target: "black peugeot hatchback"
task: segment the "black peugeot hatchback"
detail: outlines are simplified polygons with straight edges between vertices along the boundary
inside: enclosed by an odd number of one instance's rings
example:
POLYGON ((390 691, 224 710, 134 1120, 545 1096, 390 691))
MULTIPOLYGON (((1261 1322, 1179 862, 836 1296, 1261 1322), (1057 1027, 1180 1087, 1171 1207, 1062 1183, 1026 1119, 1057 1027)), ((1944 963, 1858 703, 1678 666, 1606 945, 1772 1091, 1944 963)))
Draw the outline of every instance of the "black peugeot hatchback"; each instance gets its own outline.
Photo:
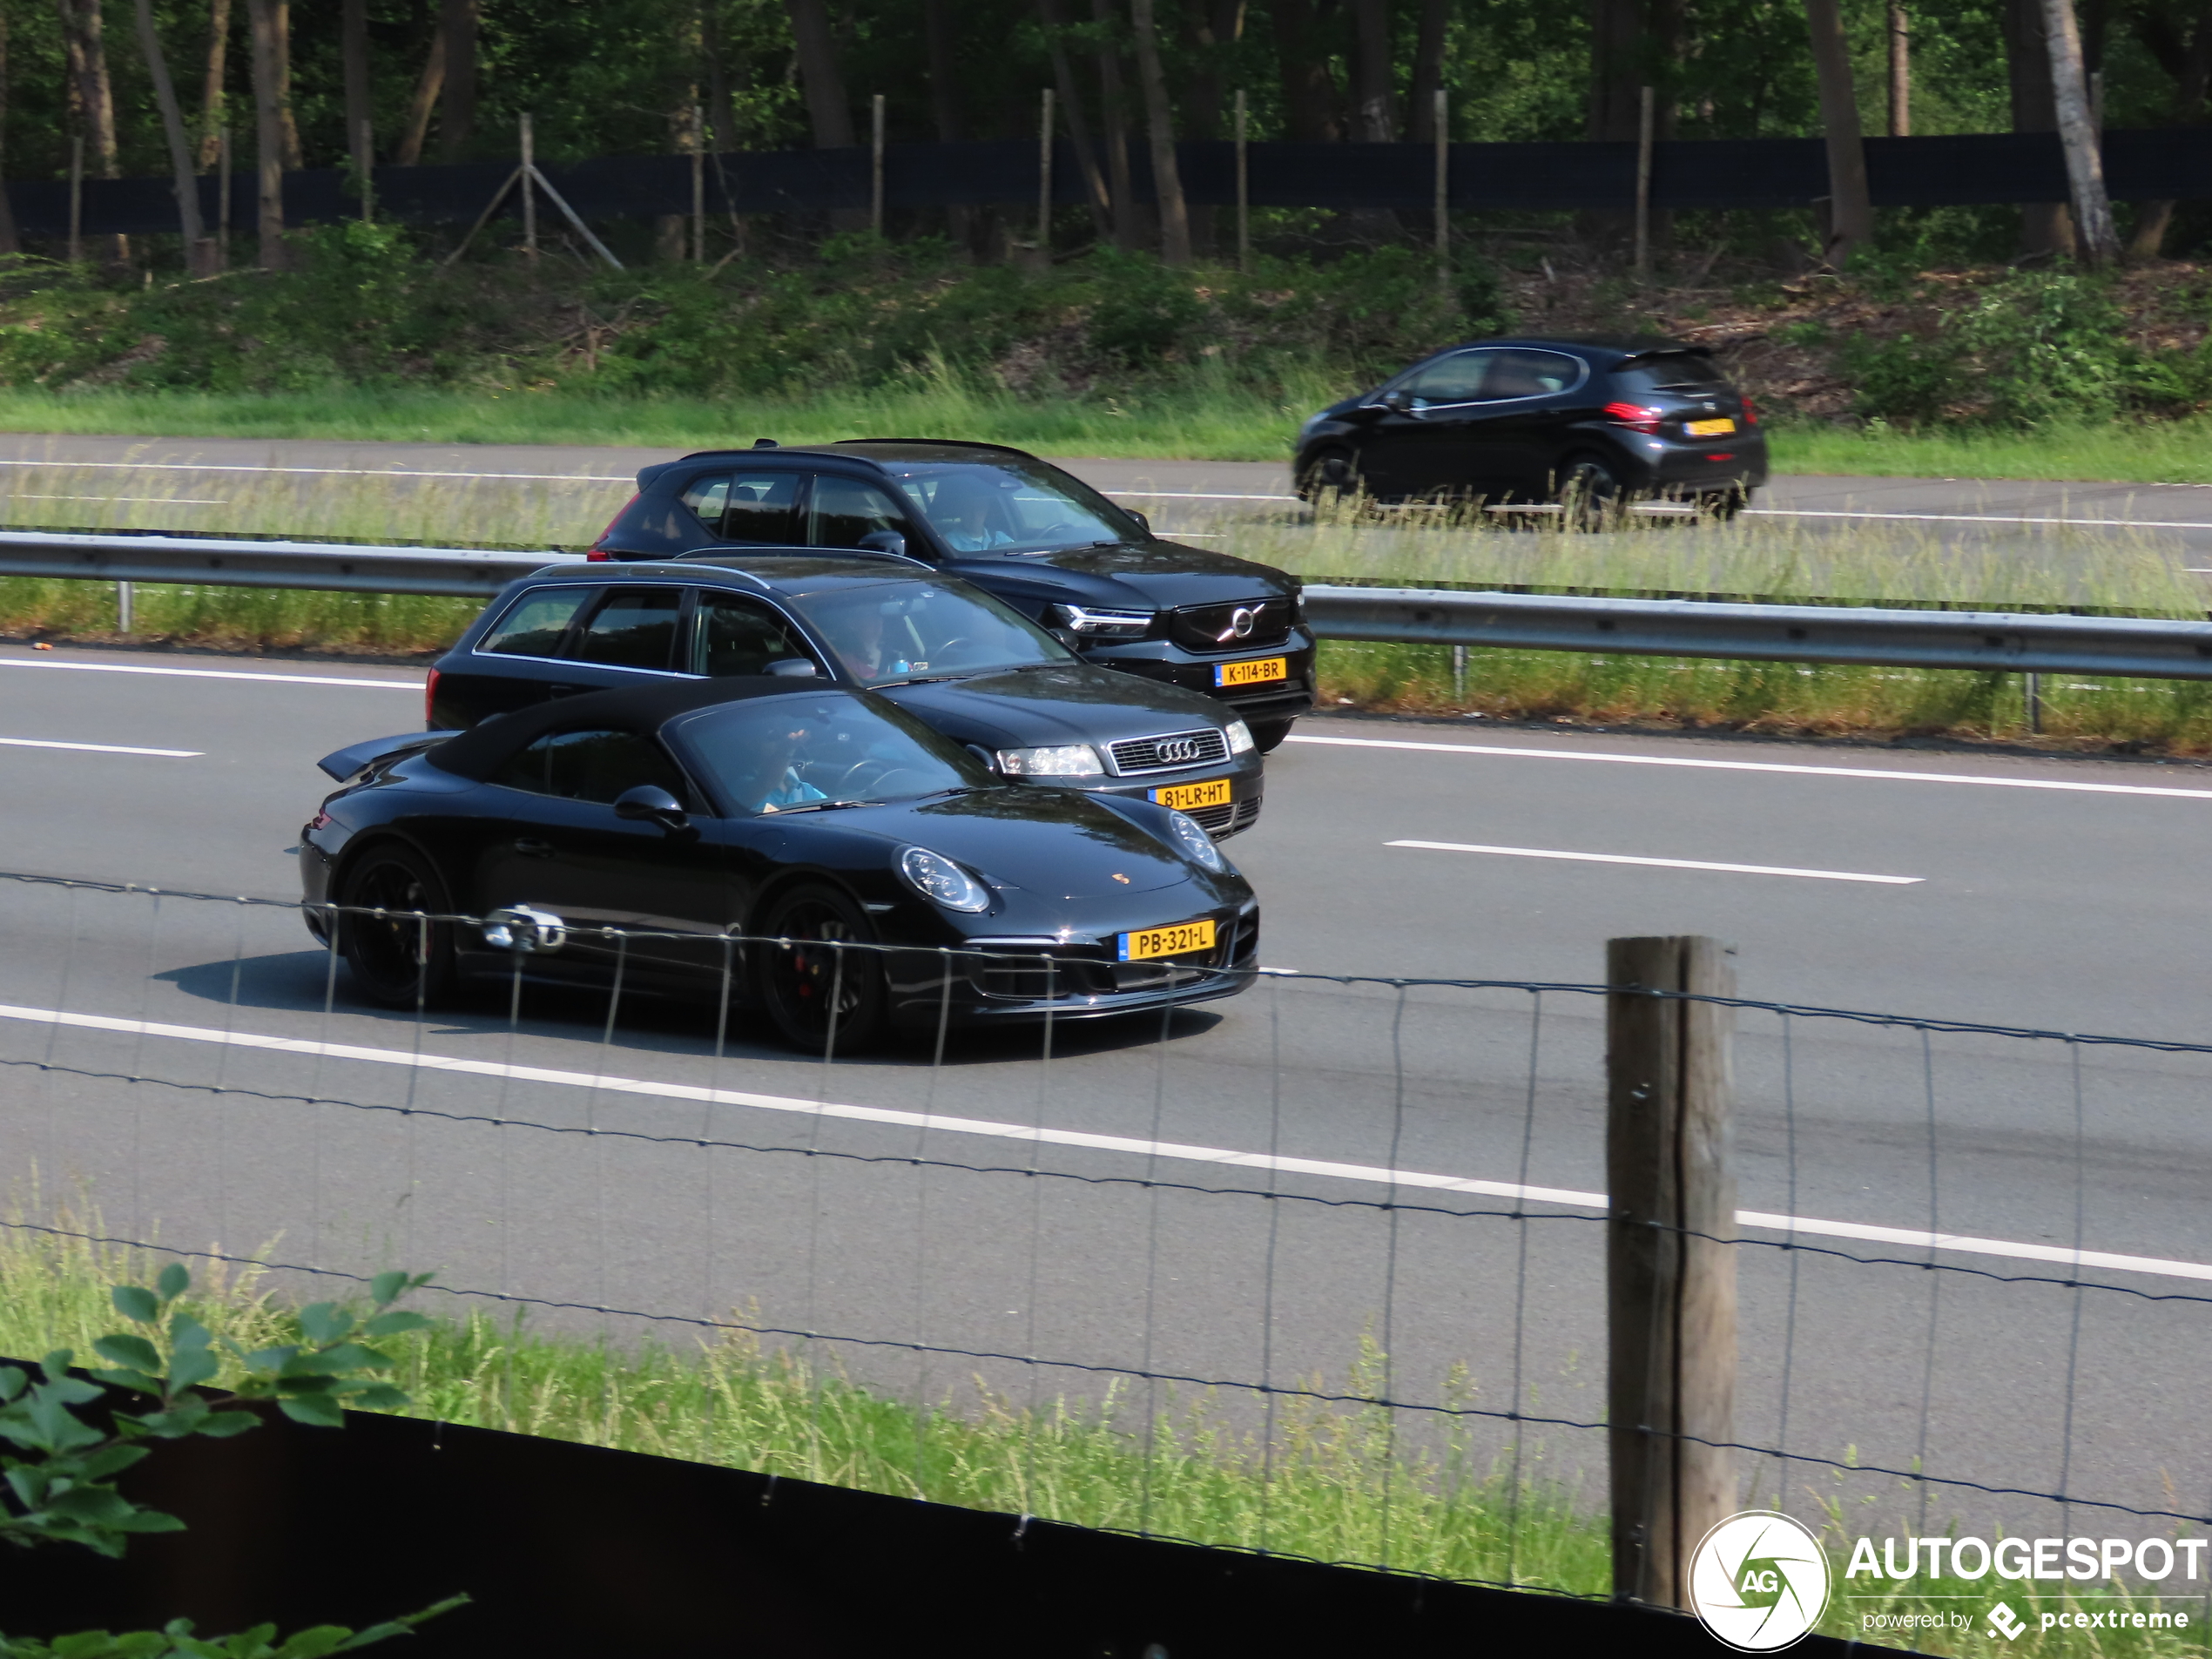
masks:
POLYGON ((1474 498, 1495 505, 1556 505, 1579 516, 1598 516, 1635 497, 1662 498, 1690 503, 1722 516, 1732 516, 1768 478, 1767 447, 1750 401, 1734 389, 1703 348, 1668 340, 1516 338, 1452 347, 1416 363, 1378 387, 1320 410, 1301 428, 1294 465, 1301 496, 1360 492, 1377 499, 1474 498))
POLYGON ((1157 537, 1143 515, 1118 507, 1069 474, 1021 450, 981 443, 882 438, 789 448, 762 441, 752 449, 703 452, 640 470, 637 493, 590 550, 592 559, 666 559, 711 548, 849 550, 894 555, 973 583, 1065 638, 1096 664, 1202 691, 1225 702, 1246 722, 1262 751, 1272 749, 1313 703, 1314 638, 1305 625, 1298 579, 1271 567, 1157 537))

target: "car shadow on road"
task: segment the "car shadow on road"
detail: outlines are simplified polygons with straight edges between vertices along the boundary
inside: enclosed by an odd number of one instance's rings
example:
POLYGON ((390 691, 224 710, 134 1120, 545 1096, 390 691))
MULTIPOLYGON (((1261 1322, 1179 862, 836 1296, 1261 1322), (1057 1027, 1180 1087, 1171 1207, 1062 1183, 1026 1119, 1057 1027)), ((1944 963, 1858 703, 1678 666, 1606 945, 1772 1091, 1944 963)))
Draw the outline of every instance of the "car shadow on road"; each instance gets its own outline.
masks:
MULTIPOLYGON (((347 968, 321 951, 309 949, 216 960, 170 969, 153 975, 192 998, 230 1010, 226 1024, 238 1026, 238 1010, 321 1015, 326 1008, 350 1023, 366 1019, 383 1027, 414 1027, 418 1016, 375 1006, 354 992, 347 968)), ((425 1039, 479 1037, 508 1032, 554 1040, 600 1042, 609 1040, 604 993, 548 985, 524 985, 517 1019, 509 989, 481 981, 465 988, 450 1004, 425 1010, 421 1018, 425 1039)), ((1068 1060, 1188 1040, 1211 1033, 1224 1017, 1210 1008, 1186 1008, 1096 1018, 1054 1020, 1049 1035, 1051 1056, 1068 1060)), ((718 1033, 711 1003, 636 994, 624 997, 610 1041, 621 1050, 644 1055, 706 1056, 715 1054, 718 1033)), ((1045 1053, 1046 1028, 1040 1024, 948 1032, 943 1056, 948 1064, 974 1065, 1034 1062, 1045 1053)), ((763 1014, 738 1008, 721 1035, 725 1057, 787 1062, 801 1057, 774 1032, 763 1014)), ((878 1050, 836 1056, 839 1064, 914 1069, 935 1062, 934 1033, 900 1036, 878 1050)), ((334 1028, 329 1041, 347 1041, 349 1034, 334 1028)))

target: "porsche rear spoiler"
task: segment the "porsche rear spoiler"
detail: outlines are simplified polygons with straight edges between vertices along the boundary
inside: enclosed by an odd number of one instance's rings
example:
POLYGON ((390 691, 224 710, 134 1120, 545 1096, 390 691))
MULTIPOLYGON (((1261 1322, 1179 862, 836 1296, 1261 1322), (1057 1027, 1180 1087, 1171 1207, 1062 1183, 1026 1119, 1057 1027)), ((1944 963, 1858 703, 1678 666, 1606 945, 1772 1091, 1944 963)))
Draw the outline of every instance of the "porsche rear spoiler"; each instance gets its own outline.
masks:
POLYGON ((318 768, 335 780, 344 782, 381 760, 440 743, 459 733, 453 731, 415 732, 369 739, 335 751, 317 762, 318 768))

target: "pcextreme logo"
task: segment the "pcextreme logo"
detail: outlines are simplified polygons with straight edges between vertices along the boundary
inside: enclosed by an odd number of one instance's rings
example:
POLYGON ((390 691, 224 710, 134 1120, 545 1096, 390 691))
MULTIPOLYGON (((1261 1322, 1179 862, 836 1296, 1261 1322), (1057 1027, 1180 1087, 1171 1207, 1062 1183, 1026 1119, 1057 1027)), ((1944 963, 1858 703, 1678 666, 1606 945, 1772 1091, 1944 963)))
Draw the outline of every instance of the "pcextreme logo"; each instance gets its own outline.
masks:
POLYGON ((1708 1532, 1691 1559, 1689 1589, 1692 1608, 1709 1631, 1723 1644, 1742 1652, 1768 1653, 1792 1645, 1815 1626, 1827 1607, 1832 1587, 1830 1562, 1814 1534, 1792 1518, 1772 1511, 1747 1511, 1728 1517, 1708 1532))

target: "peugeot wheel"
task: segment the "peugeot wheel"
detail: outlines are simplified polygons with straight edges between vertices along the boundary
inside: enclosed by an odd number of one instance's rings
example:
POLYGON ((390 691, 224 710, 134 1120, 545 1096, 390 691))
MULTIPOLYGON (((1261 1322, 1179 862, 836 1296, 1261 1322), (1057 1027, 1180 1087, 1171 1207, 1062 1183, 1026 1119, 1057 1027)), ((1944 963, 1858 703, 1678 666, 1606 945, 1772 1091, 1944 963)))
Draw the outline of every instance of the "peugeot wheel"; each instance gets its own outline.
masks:
POLYGON ((859 907, 838 890, 824 886, 806 886, 788 890, 772 900, 762 914, 758 931, 764 941, 755 946, 759 996, 783 1035, 795 1047, 810 1053, 860 1051, 880 1042, 888 1029, 888 999, 880 954, 871 948, 874 934, 859 907))
POLYGON ((340 895, 339 943, 357 986, 368 999, 389 1008, 435 1007, 451 997, 457 980, 452 921, 438 919, 453 914, 444 885, 429 861, 409 847, 389 842, 364 853, 346 872, 340 895))
POLYGON ((1310 504, 1318 505, 1329 496, 1342 502, 1359 496, 1365 485, 1352 454, 1344 450, 1324 450, 1306 468, 1298 482, 1298 496, 1310 504))
POLYGON ((1558 496, 1567 526, 1574 529, 1594 530, 1608 528, 1617 523, 1622 506, 1622 487, 1609 464, 1595 456, 1584 455, 1569 461, 1561 477, 1558 496))

